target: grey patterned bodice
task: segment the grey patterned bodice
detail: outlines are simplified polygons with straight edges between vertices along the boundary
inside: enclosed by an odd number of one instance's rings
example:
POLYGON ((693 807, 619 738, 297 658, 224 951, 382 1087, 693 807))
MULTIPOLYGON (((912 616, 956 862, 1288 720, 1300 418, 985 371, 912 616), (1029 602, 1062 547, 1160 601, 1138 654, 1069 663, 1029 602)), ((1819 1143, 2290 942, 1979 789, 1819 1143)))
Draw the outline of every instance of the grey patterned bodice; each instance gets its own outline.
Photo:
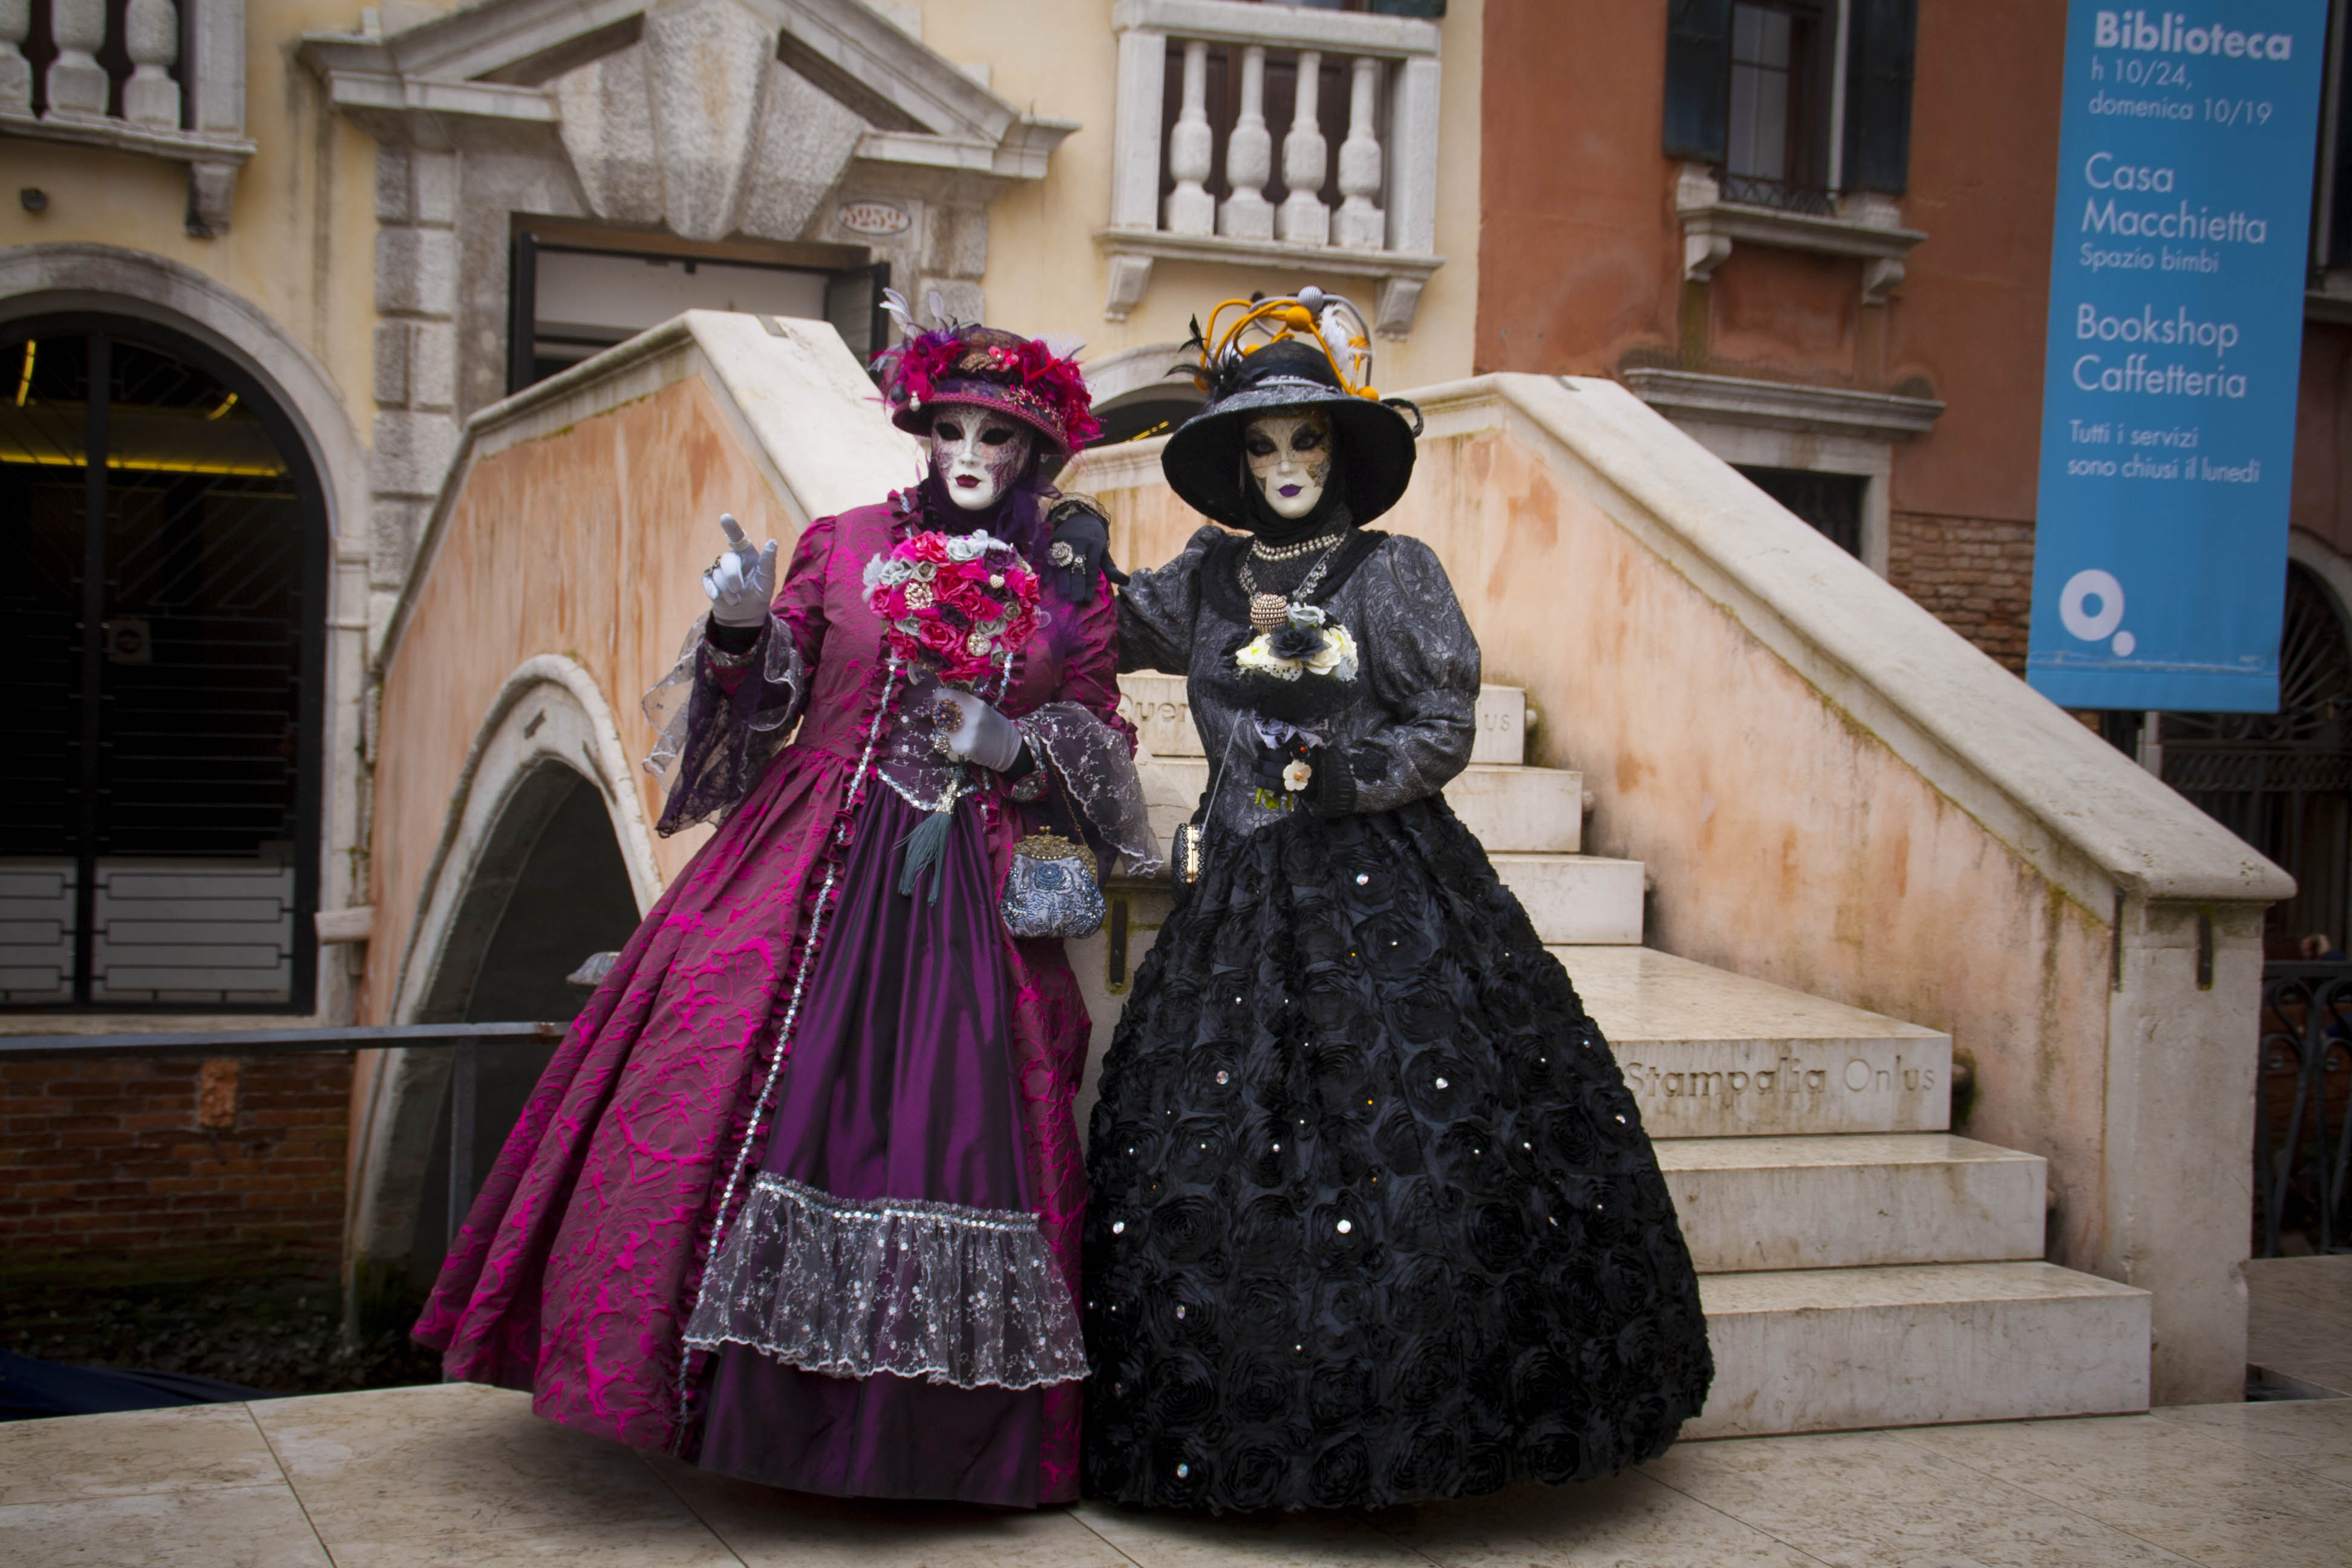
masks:
MULTIPOLYGON (((1408 537, 1360 530, 1341 550, 1309 600, 1350 631, 1358 645, 1360 668, 1349 702, 1320 727, 1356 780, 1355 811, 1381 812, 1436 794, 1466 765, 1473 748, 1482 656, 1442 564, 1428 545, 1408 537)), ((1248 833, 1285 818, 1257 805, 1248 761, 1257 738, 1227 679, 1233 651, 1253 634, 1236 572, 1249 539, 1206 526, 1164 567, 1135 573, 1120 595, 1120 669, 1152 669, 1186 676, 1189 706, 1209 762, 1213 796, 1205 825, 1248 833)))

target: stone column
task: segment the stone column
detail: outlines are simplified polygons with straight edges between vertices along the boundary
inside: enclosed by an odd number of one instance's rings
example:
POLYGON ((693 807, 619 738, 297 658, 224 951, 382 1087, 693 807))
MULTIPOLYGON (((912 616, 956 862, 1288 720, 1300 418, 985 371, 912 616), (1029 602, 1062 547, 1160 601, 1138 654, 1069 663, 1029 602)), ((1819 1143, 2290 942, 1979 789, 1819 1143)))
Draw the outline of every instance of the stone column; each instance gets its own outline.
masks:
POLYGON ((1372 200, 1381 192, 1383 154, 1373 125, 1381 62, 1370 57, 1357 57, 1352 62, 1349 129, 1339 151, 1339 177, 1343 201, 1334 219, 1334 244, 1359 249, 1383 249, 1386 239, 1385 216, 1372 200))
POLYGON ((1294 119, 1284 142, 1284 178, 1288 193, 1277 214, 1279 237, 1288 244, 1324 245, 1329 243, 1329 211, 1318 195, 1326 174, 1327 146, 1318 123, 1320 52, 1304 49, 1297 56, 1294 119))
POLYGON ((1185 44, 1182 98, 1178 119, 1169 136, 1169 166, 1177 184, 1164 200, 1162 226, 1170 233, 1209 235, 1214 228, 1214 202, 1203 185, 1213 168, 1213 134, 1204 109, 1207 43, 1193 39, 1185 44))
POLYGON ((95 53, 105 45, 105 0, 52 0, 52 35, 59 52, 47 71, 47 109, 51 115, 102 117, 106 114, 110 83, 105 69, 95 60, 95 53))
POLYGON ((1265 48, 1252 44, 1243 49, 1239 112, 1228 139, 1225 161, 1226 179, 1232 192, 1220 207, 1218 232, 1232 237, 1263 240, 1273 238, 1274 208, 1262 193, 1271 173, 1271 138, 1262 112, 1265 48))

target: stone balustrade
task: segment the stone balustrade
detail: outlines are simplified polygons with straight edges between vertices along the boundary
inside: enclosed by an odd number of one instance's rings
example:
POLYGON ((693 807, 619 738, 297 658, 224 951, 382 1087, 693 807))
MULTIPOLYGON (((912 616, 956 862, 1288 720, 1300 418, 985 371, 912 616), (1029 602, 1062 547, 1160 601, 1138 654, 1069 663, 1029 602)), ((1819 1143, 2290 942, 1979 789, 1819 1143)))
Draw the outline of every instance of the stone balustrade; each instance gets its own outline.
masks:
POLYGON ((99 145, 172 158, 190 164, 189 232, 205 237, 227 226, 236 171, 254 151, 244 136, 244 0, 127 0, 112 37, 107 0, 0 0, 0 134, 99 145), (38 79, 23 49, 43 15, 56 52, 38 79), (111 71, 104 61, 112 42, 129 68, 111 71), (182 60, 184 39, 190 43, 189 59, 182 60))
POLYGON ((1426 20, 1220 0, 1120 0, 1113 13, 1119 46, 1112 221, 1096 236, 1111 258, 1106 316, 1123 321, 1142 300, 1158 258, 1271 265, 1377 279, 1376 331, 1394 338, 1409 333, 1423 284, 1444 259, 1433 253, 1439 81, 1439 24, 1426 20), (1292 81, 1288 123, 1274 127, 1265 117, 1270 68, 1292 81), (1334 149, 1323 113, 1330 73, 1345 93, 1344 136, 1334 149), (1210 86, 1214 65, 1227 73, 1227 108, 1213 118, 1210 86), (1268 196, 1278 166, 1282 197, 1268 196), (1336 172, 1337 205, 1326 199, 1336 172))

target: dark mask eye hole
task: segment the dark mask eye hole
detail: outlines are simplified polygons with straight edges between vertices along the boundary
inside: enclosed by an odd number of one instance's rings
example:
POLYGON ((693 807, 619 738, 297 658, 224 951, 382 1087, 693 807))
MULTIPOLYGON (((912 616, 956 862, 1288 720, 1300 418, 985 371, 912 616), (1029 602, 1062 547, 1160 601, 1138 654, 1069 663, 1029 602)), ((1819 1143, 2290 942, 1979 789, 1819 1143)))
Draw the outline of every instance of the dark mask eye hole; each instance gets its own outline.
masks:
POLYGON ((1292 450, 1304 452, 1318 450, 1322 447, 1324 440, 1323 433, 1312 425, 1299 426, 1293 434, 1290 443, 1292 450))
POLYGON ((1249 456, 1262 458, 1273 455, 1277 450, 1275 443, 1262 433, 1254 430, 1245 437, 1245 448, 1249 456))
POLYGON ((1009 426, 987 426, 981 432, 980 440, 983 445, 991 447, 1002 447, 1014 438, 1016 432, 1009 426))
POLYGON ((952 443, 963 438, 963 431, 959 422, 943 418, 934 421, 932 427, 933 435, 940 439, 952 443))

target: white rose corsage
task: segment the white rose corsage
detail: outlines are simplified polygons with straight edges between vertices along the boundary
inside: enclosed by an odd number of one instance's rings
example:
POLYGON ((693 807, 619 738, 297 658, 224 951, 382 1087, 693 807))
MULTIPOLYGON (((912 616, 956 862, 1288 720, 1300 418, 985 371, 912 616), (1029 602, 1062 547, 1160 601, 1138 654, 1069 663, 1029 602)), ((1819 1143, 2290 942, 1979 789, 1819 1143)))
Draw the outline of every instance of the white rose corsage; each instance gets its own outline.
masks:
POLYGON ((1292 605, 1286 626, 1260 634, 1241 647, 1234 656, 1238 669, 1290 682, 1309 675, 1329 678, 1343 682, 1354 679, 1358 668, 1357 644, 1346 626, 1327 617, 1320 608, 1310 605, 1292 605))

